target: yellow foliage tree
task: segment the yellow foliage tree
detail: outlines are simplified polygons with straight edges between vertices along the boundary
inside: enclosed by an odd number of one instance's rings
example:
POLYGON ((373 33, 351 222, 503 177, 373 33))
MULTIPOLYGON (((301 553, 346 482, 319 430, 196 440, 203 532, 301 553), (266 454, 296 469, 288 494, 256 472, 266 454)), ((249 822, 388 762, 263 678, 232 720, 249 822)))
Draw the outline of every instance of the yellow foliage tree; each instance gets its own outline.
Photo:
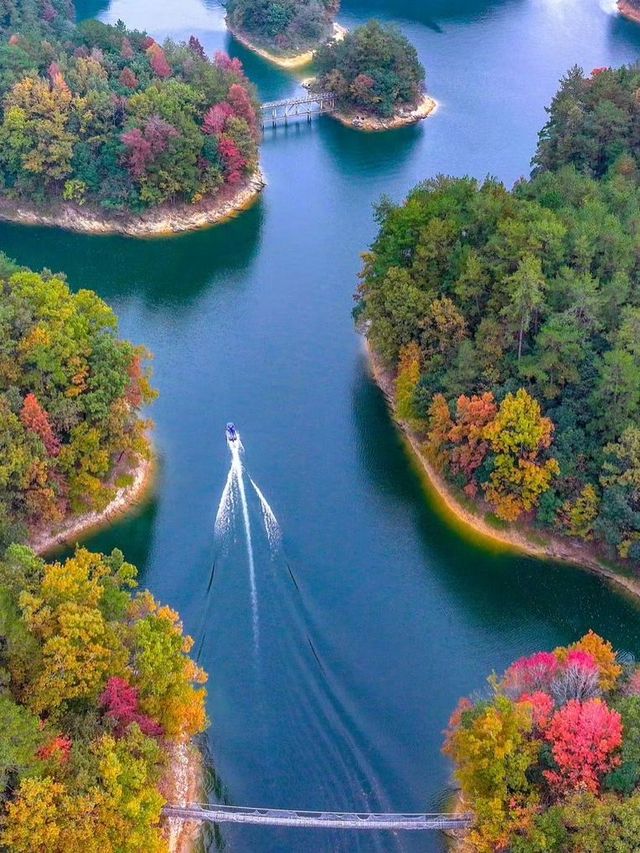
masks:
POLYGON ((493 506, 498 517, 511 521, 517 520, 523 512, 530 510, 536 505, 540 497, 549 487, 553 476, 560 472, 556 459, 549 459, 542 463, 538 461, 538 454, 550 445, 554 427, 550 419, 542 416, 539 403, 522 388, 515 395, 510 394, 504 399, 494 420, 485 427, 484 436, 490 443, 494 456, 494 467, 489 480, 484 486, 487 499, 493 506))
POLYGON ((421 352, 417 343, 413 342, 401 348, 395 386, 396 398, 396 415, 402 420, 410 423, 416 420, 416 414, 413 396, 420 378, 421 352))
POLYGON ((591 630, 579 640, 565 649, 556 649, 556 654, 562 661, 570 650, 579 650, 591 654, 598 664, 600 686, 604 693, 614 689, 624 669, 618 664, 615 650, 611 643, 607 641, 591 630))
POLYGON ((525 703, 513 703, 504 696, 497 696, 493 703, 476 709, 464 704, 452 717, 443 752, 453 759, 456 765, 456 776, 461 786, 464 797, 473 803, 477 822, 470 832, 468 839, 473 849, 485 853, 505 849, 513 833, 537 805, 537 797, 526 773, 536 763, 540 746, 529 736, 533 728, 531 707, 525 703))

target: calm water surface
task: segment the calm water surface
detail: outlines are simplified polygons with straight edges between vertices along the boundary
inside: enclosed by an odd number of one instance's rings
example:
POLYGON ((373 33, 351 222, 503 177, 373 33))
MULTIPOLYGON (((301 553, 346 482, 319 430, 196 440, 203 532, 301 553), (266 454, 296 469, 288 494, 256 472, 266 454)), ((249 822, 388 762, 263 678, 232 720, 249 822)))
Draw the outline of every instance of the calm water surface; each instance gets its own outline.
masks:
MULTIPOLYGON (((217 775, 215 795, 235 804, 342 810, 436 810, 446 794, 451 769, 440 753, 442 731, 459 695, 483 689, 487 673, 532 650, 574 640, 591 626, 623 648, 640 655, 640 627, 637 608, 582 571, 482 549, 453 531, 436 513, 367 372, 362 349, 349 317, 360 257, 376 232, 370 206, 385 192, 398 201, 416 181, 437 173, 495 175, 510 183, 525 173, 560 74, 577 61, 587 69, 635 60, 640 46, 640 30, 614 17, 596 0, 344 0, 340 21, 350 27, 373 15, 397 22, 416 45, 442 109, 421 127, 375 136, 356 133, 326 119, 266 133, 262 157, 269 185, 260 204, 233 222, 206 232, 160 241, 81 237, 52 230, 0 226, 0 247, 26 265, 66 270, 73 287, 93 287, 117 310, 124 334, 155 352, 155 383, 162 395, 153 410, 161 467, 157 495, 141 516, 123 522, 90 544, 104 549, 119 545, 141 569, 143 583, 180 611, 210 678, 209 711, 213 722, 208 741, 217 775), (239 423, 251 474, 270 500, 283 530, 283 549, 273 557, 259 535, 257 506, 253 505, 259 638, 254 636, 246 552, 236 546, 221 553, 213 539, 213 520, 230 461, 221 431, 228 418, 239 423)), ((208 50, 223 48, 244 60, 264 99, 292 95, 300 85, 295 76, 272 69, 228 39, 219 4, 197 0, 115 0, 111 4, 79 0, 79 11, 179 39, 196 33, 208 50)), ((225 828, 222 843, 231 851, 442 850, 439 837, 351 835, 225 828)))

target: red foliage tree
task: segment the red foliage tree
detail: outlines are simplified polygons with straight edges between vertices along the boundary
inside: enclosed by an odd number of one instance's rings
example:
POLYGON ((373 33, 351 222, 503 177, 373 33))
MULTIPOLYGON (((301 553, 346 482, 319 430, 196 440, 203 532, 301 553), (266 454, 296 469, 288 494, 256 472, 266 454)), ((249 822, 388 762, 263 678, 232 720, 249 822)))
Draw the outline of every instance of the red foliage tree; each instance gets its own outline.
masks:
POLYGON ((167 60, 164 52, 161 46, 155 42, 146 49, 152 69, 157 76, 164 79, 172 75, 172 70, 167 60))
POLYGON ((30 392, 25 399, 20 413, 20 417, 25 428, 35 433, 42 441, 48 454, 53 457, 58 455, 60 451, 60 443, 55 435, 49 420, 48 414, 42 407, 34 394, 30 392))
POLYGON ((66 764, 69 759, 72 741, 69 737, 60 735, 55 738, 47 744, 43 745, 36 753, 38 758, 42 760, 56 759, 62 764, 66 764))
POLYGON ((138 85, 138 80, 134 72, 130 68, 126 67, 122 71, 119 78, 119 82, 125 87, 132 90, 136 89, 138 85))
POLYGON ((598 794, 602 777, 621 762, 616 752, 622 744, 622 724, 620 715, 599 699, 592 699, 583 703, 573 699, 554 714, 545 732, 545 738, 551 747, 553 757, 558 769, 544 771, 544 775, 553 789, 561 795, 576 790, 586 790, 598 794))
POLYGON ((206 54, 204 49, 201 43, 198 38, 193 35, 191 35, 188 42, 189 49, 196 55, 202 59, 206 59, 206 54))
POLYGON ((138 703, 138 690, 129 684, 125 679, 114 676, 109 679, 105 689, 100 698, 100 704, 105 710, 106 716, 116 722, 116 733, 121 736, 129 725, 136 723, 143 733, 151 737, 160 737, 164 734, 162 727, 150 717, 140 713, 138 703))
POLYGON ((530 694, 524 692, 517 702, 530 705, 534 724, 537 729, 544 730, 548 724, 552 716, 554 709, 554 703, 552 698, 546 692, 538 691, 530 694))
POLYGON ((142 405, 143 399, 143 395, 141 387, 141 381, 144 377, 142 365, 142 357, 136 354, 132 360, 128 370, 130 382, 129 386, 126 392, 126 400, 133 408, 138 408, 142 405))
POLYGON ((124 133, 121 138, 128 149, 128 165, 133 176, 139 180, 144 176, 148 167, 160 153, 165 150, 170 139, 178 136, 178 131, 170 124, 155 114, 149 118, 143 129, 135 128, 124 133))
POLYGON ((43 6, 42 17, 45 22, 50 23, 57 17, 56 9, 53 6, 49 1, 50 0, 45 0, 43 6))
POLYGON ((255 109, 248 92, 245 87, 237 83, 233 83, 230 87, 227 99, 235 115, 246 121, 254 136, 258 135, 258 123, 255 109))
POLYGON ((464 473, 470 479, 476 470, 482 463, 489 449, 489 444, 483 436, 483 430, 495 417, 498 409, 491 391, 486 393, 469 397, 463 395, 457 400, 456 413, 456 420, 449 434, 449 440, 457 445, 451 452, 451 463, 455 471, 464 473))
POLYGON ((229 184, 236 184, 242 180, 242 171, 247 162, 240 152, 234 140, 227 136, 222 135, 219 140, 219 145, 218 149, 222 160, 226 179, 229 184))
POLYGON ((204 133, 211 135, 218 135, 222 133, 227 121, 233 114, 233 109, 230 104, 224 102, 220 102, 209 109, 204 115, 202 128, 204 133))
POLYGON ((134 51, 129 38, 126 36, 124 36, 121 45, 121 57, 126 60, 130 60, 134 58, 134 51))
POLYGON ((528 657, 524 657, 517 660, 506 670, 503 681, 504 691, 512 698, 519 698, 524 694, 548 691, 558 671, 560 665, 558 659, 553 653, 545 652, 538 652, 528 657))
POLYGON ((243 76, 243 66, 239 59, 236 58, 232 59, 225 53, 221 51, 215 52, 214 61, 214 65, 222 70, 234 73, 240 76, 243 76))

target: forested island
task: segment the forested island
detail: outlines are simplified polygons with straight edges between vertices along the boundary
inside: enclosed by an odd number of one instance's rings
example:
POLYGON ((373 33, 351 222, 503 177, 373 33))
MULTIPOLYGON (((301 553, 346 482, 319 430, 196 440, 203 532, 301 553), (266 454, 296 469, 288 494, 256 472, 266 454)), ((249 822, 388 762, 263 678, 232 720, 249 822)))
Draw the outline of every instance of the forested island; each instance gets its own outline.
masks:
POLYGON ((315 55, 316 75, 310 86, 312 90, 335 93, 338 108, 332 114, 346 124, 368 130, 383 130, 416 122, 430 114, 435 107, 435 102, 425 94, 425 71, 413 46, 400 30, 393 26, 383 25, 377 21, 371 21, 349 33, 340 41, 333 41, 319 48, 315 55))
POLYGON ((499 181, 436 177, 416 187, 401 206, 384 199, 376 210, 381 229, 364 262, 356 312, 379 364, 381 383, 392 374, 395 409, 436 479, 443 476, 461 514, 494 536, 506 535, 535 551, 597 565, 596 557, 612 558, 638 570, 640 564, 640 298, 637 244, 640 215, 640 146, 637 135, 639 72, 634 68, 599 69, 587 77, 576 67, 564 78, 540 137, 532 180, 522 180, 509 192, 499 181))
POLYGON ((219 220, 248 203, 263 186, 258 166, 257 93, 244 75, 240 62, 220 53, 210 62, 196 37, 180 45, 168 40, 163 46, 144 33, 88 20, 75 27, 68 6, 25 0, 0 17, 0 217, 94 231, 122 231, 133 234, 160 233, 194 227, 219 220))
POLYGON ((339 10, 339 0, 226 0, 226 21, 228 29, 242 44, 272 62, 286 68, 298 67, 312 62, 314 50, 324 42, 336 37, 341 38, 345 31, 332 21, 339 10))
POLYGON ((622 666, 611 644, 591 632, 577 642, 550 652, 542 651, 514 662, 501 677, 491 676, 489 698, 461 701, 450 722, 444 750, 454 761, 461 792, 460 808, 472 809, 477 820, 465 839, 465 847, 484 853, 503 850, 519 853, 597 853, 637 850, 640 820, 640 668, 632 663, 622 666))
POLYGON ((63 277, 46 272, 40 274, 21 268, 0 254, 0 505, 0 554, 10 543, 30 541, 43 550, 55 539, 55 532, 79 521, 80 526, 95 523, 120 492, 134 483, 139 470, 145 471, 150 451, 142 408, 156 396, 149 383, 146 349, 117 338, 117 320, 111 309, 92 291, 82 289, 73 295, 63 277))
POLYGON ((0 561, 0 724, 3 730, 0 760, 0 846, 15 853, 60 853, 125 850, 129 853, 158 853, 169 850, 167 830, 160 822, 165 798, 177 795, 172 763, 175 750, 186 749, 189 739, 206 727, 204 675, 188 655, 191 645, 174 610, 159 604, 148 591, 134 592, 137 571, 117 550, 106 556, 81 549, 63 563, 46 563, 24 546, 12 545, 0 561))

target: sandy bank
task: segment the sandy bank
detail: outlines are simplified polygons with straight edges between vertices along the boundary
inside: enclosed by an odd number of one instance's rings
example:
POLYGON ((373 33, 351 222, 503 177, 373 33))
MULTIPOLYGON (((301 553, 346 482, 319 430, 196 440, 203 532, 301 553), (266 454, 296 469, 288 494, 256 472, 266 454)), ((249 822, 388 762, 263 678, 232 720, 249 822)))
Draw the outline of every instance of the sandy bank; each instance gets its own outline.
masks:
POLYGON ((410 109, 403 109, 390 118, 383 118, 363 113, 349 113, 342 111, 332 111, 330 115, 345 125, 355 129, 370 132, 377 132, 400 128, 415 124, 431 115, 436 111, 438 104, 436 100, 425 94, 417 107, 410 109))
MULTIPOLYGON (((202 801, 204 781, 202 755, 193 742, 169 744, 167 749, 169 761, 167 772, 161 784, 161 793, 169 804, 183 806, 202 801)), ((165 817, 165 832, 170 853, 190 853, 194 850, 201 828, 199 822, 165 817)))
POLYGON ((136 468, 130 472, 134 477, 131 484, 118 490, 115 497, 102 512, 90 512, 73 516, 60 524, 53 530, 48 529, 33 532, 27 544, 34 552, 42 556, 65 547, 70 547, 102 528, 107 527, 118 518, 131 512, 142 503, 152 488, 155 468, 154 459, 140 459, 136 468))
MULTIPOLYGON (((246 48, 270 62, 284 69, 292 70, 303 67, 311 63, 313 59, 314 50, 310 50, 290 56, 279 55, 257 45, 245 34, 241 33, 233 28, 227 22, 227 28, 234 38, 246 48)), ((347 32, 346 28, 334 22, 332 28, 332 33, 328 40, 335 40, 339 41, 343 39, 347 32)))
POLYGON ((42 209, 31 203, 0 198, 0 219, 27 225, 49 226, 88 234, 122 234, 135 237, 160 237, 181 232, 203 228, 222 222, 233 217, 253 204, 267 183, 259 169, 238 189, 231 192, 223 191, 196 204, 166 205, 139 214, 125 213, 108 213, 103 210, 70 203, 61 203, 42 209))
POLYGON ((427 474, 428 481, 445 515, 479 534, 482 538, 540 558, 569 563, 603 577, 634 597, 640 597, 640 581, 612 570, 601 562, 588 546, 570 539, 535 531, 536 541, 528 534, 526 528, 509 525, 502 529, 493 528, 481 514, 464 506, 459 500, 450 484, 439 474, 426 458, 418 435, 405 423, 395 418, 395 386, 393 374, 386 369, 365 338, 368 357, 374 379, 383 392, 396 422, 403 431, 421 466, 427 474))
POLYGON ((620 14, 624 17, 636 23, 640 23, 640 9, 627 0, 618 0, 617 6, 620 14))

